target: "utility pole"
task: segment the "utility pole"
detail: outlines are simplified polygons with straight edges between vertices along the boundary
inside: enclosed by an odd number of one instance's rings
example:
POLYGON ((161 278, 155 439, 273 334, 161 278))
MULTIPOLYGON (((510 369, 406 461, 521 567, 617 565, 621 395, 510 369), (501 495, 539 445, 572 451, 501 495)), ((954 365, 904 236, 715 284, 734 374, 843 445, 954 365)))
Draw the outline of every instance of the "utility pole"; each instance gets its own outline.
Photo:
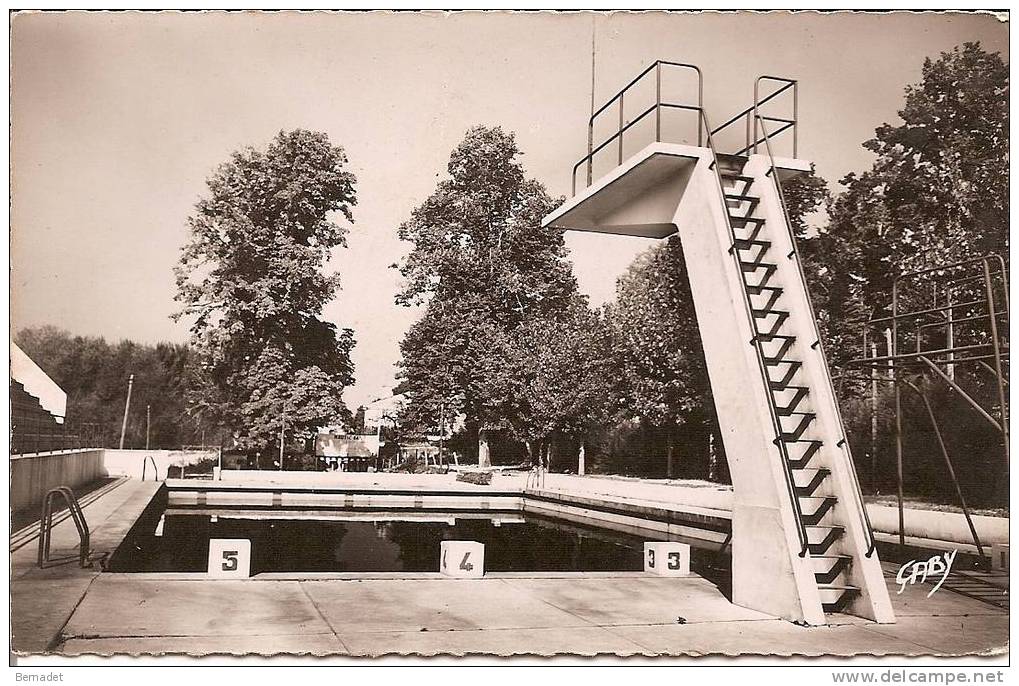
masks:
MULTIPOLYGON (((592 14, 591 37, 591 101, 590 106, 591 116, 593 119, 595 108, 595 55, 596 45, 595 41, 596 27, 595 21, 596 15, 592 14)), ((593 127, 589 125, 588 146, 588 156, 592 155, 593 150, 593 127)), ((592 182, 592 161, 589 157, 587 161, 587 182, 589 186, 592 182)))
POLYGON ((150 428, 151 414, 150 410, 151 406, 147 404, 146 409, 146 434, 145 449, 149 451, 150 445, 150 428))
POLYGON ((127 396, 126 400, 121 433, 120 438, 119 447, 122 451, 124 448, 125 437, 132 391, 134 374, 132 373, 129 377, 127 396))

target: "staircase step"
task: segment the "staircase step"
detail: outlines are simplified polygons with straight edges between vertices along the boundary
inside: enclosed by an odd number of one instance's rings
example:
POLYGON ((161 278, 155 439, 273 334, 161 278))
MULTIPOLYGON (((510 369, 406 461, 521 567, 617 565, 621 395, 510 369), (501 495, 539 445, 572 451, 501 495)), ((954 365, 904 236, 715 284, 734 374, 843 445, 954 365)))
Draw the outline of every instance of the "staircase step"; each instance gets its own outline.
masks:
POLYGON ((783 375, 781 379, 776 380, 769 377, 769 383, 771 391, 786 390, 794 378, 797 372, 802 365, 802 362, 798 361, 793 361, 789 363, 789 367, 783 375))
POLYGON ((819 584, 818 589, 821 596, 822 605, 824 612, 829 613, 841 612, 848 604, 853 599, 861 592, 858 587, 847 585, 823 584, 819 584))
POLYGON ((784 288, 776 286, 750 286, 748 285, 746 291, 752 295, 760 295, 767 291, 776 293, 780 295, 784 292, 784 288))
POLYGON ((726 170, 723 170, 721 174, 722 177, 727 180, 744 181, 742 182, 750 183, 754 182, 754 178, 749 176, 743 175, 739 173, 726 170))
POLYGON ((823 519, 832 509, 838 500, 836 496, 800 496, 801 510, 801 521, 808 526, 816 526, 820 524, 823 519), (811 506, 809 510, 803 507, 805 505, 811 506))
POLYGON ((744 167, 749 160, 749 156, 729 153, 718 153, 716 156, 719 162, 721 169, 734 171, 736 173, 742 173, 744 167))
POLYGON ((776 412, 781 416, 786 416, 791 414, 796 411, 796 407, 809 395, 809 389, 806 387, 801 387, 787 386, 783 391, 795 390, 791 398, 787 397, 782 400, 783 404, 779 405, 779 399, 775 398, 776 412))
POLYGON ((760 227, 765 223, 765 219, 760 218, 740 215, 736 215, 731 213, 729 215, 730 221, 736 229, 746 228, 748 224, 754 224, 760 227))
POLYGON ((778 269, 775 265, 767 265, 767 266, 763 273, 760 277, 756 284, 752 284, 747 281, 747 276, 753 274, 755 275, 760 273, 758 271, 743 269, 744 279, 744 284, 747 289, 758 289, 766 287, 778 269))
POLYGON ((750 214, 753 210, 760 202, 760 198, 744 194, 736 193, 724 193, 725 201, 728 208, 733 209, 737 209, 746 204, 748 210, 746 214, 750 214))
MULTIPOLYGON (((739 257, 741 264, 745 264, 753 265, 755 268, 767 263, 762 262, 764 256, 770 249, 771 243, 767 241, 760 241, 756 247, 758 247, 757 254, 744 256, 743 254, 739 254, 739 257)), ((752 246, 748 248, 736 248, 739 250, 752 250, 752 246)))
POLYGON ((795 340, 794 335, 782 341, 777 351, 769 352, 762 350, 767 364, 772 365, 781 362, 786 354, 792 346, 795 340))
MULTIPOLYGON (((787 441, 795 441, 801 438, 809 426, 816 418, 815 413, 803 413, 796 426, 792 431, 786 431, 783 426, 782 438, 787 441)), ((797 416, 794 413, 793 417, 797 416)))
POLYGON ((838 576, 849 569, 852 564, 853 558, 848 555, 825 555, 823 556, 811 556, 810 558, 814 571, 816 583, 820 585, 829 585, 834 583, 838 576))
POLYGON ((786 444, 787 452, 789 447, 796 446, 803 446, 803 450, 794 454, 789 455, 789 465, 794 470, 807 468, 810 461, 823 445, 823 441, 815 439, 798 440, 794 441, 779 439, 786 444))
POLYGON ((745 238, 738 238, 734 240, 733 246, 738 249, 748 249, 757 246, 766 248, 771 246, 771 242, 762 240, 745 238))
POLYGON ((831 472, 826 468, 806 468, 799 470, 793 470, 794 489, 797 495, 804 496, 814 496, 820 486, 831 472), (802 479, 797 483, 797 475, 811 476, 809 479, 802 479))
POLYGON ((784 358, 784 353, 787 352, 787 348, 792 345, 792 341, 786 340, 780 348, 780 353, 773 355, 765 355, 765 362, 768 367, 776 367, 784 364, 789 365, 798 369, 802 364, 802 362, 798 360, 792 360, 784 358))
POLYGON ((750 240, 757 239, 763 228, 763 223, 754 223, 751 227, 746 225, 740 226, 733 225, 732 227, 734 231, 748 231, 742 238, 750 240))
POLYGON ((804 530, 806 531, 808 544, 808 552, 812 555, 823 555, 828 553, 832 545, 840 538, 844 535, 845 531, 844 527, 835 525, 805 525, 804 530))
POLYGON ((786 310, 770 309, 768 310, 754 310, 756 316, 763 319, 773 315, 778 317, 784 321, 791 314, 786 310))

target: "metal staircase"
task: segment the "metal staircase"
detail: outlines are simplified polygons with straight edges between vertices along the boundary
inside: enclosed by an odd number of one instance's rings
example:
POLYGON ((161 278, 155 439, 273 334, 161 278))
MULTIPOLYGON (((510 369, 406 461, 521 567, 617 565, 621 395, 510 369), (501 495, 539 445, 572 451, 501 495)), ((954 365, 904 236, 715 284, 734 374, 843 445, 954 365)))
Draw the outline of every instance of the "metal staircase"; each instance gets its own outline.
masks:
MULTIPOLYGON (((845 528, 835 522, 835 507, 839 500, 830 481, 831 471, 824 463, 824 442, 811 401, 812 393, 824 392, 813 388, 803 374, 802 343, 789 329, 793 308, 785 306, 786 287, 778 281, 778 260, 794 258, 794 254, 774 255, 771 231, 765 220, 754 215, 762 199, 755 191, 756 179, 743 173, 748 157, 740 155, 717 155, 717 169, 732 233, 731 251, 737 261, 752 320, 753 341, 765 372, 776 432, 775 442, 784 460, 801 543, 800 557, 809 557, 824 612, 841 612, 861 590, 846 581, 854 558, 843 552, 840 543, 845 528)), ((815 349, 820 343, 815 340, 806 343, 815 349)))

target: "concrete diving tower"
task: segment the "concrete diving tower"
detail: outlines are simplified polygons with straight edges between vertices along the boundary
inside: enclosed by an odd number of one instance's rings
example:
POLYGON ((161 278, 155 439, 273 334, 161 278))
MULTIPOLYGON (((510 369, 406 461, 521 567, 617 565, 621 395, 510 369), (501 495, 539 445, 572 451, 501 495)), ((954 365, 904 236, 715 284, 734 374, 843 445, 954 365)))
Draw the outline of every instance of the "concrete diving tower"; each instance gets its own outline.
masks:
POLYGON ((655 142, 629 158, 545 218, 542 225, 571 230, 660 238, 679 233, 708 372, 734 490, 732 529, 732 590, 734 603, 796 622, 817 625, 828 623, 828 613, 843 612, 890 623, 894 618, 804 279, 777 182, 810 171, 808 161, 753 153, 753 144, 733 155, 716 154, 709 133, 707 147, 655 142))

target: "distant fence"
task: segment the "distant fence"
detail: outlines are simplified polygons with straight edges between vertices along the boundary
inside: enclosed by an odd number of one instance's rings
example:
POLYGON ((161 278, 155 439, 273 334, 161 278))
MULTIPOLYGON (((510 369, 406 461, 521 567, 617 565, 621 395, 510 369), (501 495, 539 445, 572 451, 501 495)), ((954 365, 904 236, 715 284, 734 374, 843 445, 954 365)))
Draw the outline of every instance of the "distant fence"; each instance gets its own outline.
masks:
POLYGON ((101 447, 103 443, 103 427, 97 423, 80 423, 66 422, 58 425, 53 419, 28 416, 16 416, 12 418, 11 455, 27 455, 39 453, 101 447))
POLYGON ((23 510, 41 503, 44 496, 49 490, 58 486, 66 486, 74 488, 96 481, 104 476, 102 449, 84 449, 15 456, 10 457, 11 480, 10 489, 10 508, 15 511, 23 510))

